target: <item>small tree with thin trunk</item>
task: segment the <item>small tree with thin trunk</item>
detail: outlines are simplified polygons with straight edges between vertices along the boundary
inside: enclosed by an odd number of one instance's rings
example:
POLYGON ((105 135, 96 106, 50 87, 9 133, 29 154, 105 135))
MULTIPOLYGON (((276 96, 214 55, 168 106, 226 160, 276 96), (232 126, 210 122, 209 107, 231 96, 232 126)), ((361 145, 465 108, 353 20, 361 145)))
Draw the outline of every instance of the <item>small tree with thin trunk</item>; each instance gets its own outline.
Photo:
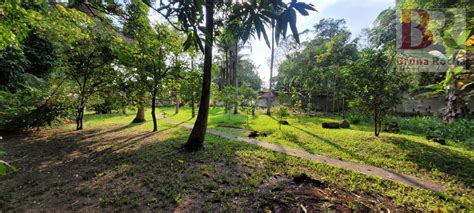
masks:
POLYGON ((228 87, 224 87, 221 91, 219 91, 217 99, 223 102, 225 110, 225 114, 226 112, 228 115, 229 120, 230 118, 231 113, 231 109, 234 105, 234 104, 238 103, 238 100, 235 99, 233 95, 235 92, 235 88, 231 86, 226 86, 228 87))
POLYGON ((184 74, 184 79, 183 77, 182 82, 183 86, 181 88, 181 92, 186 102, 187 101, 191 107, 191 113, 192 113, 191 117, 194 118, 196 114, 196 109, 195 111, 197 101, 199 97, 199 92, 201 83, 202 76, 201 78, 201 73, 194 69, 194 63, 192 62, 191 70, 187 72, 181 73, 184 74))
POLYGON ((88 29, 89 36, 79 39, 66 49, 67 54, 68 52, 66 61, 69 66, 67 70, 68 73, 76 84, 77 88, 76 119, 76 130, 80 130, 83 129, 83 122, 84 112, 88 99, 96 92, 107 82, 109 82, 114 76, 114 71, 112 65, 114 58, 111 47, 112 47, 112 36, 108 34, 104 31, 100 33, 95 33, 94 30, 106 30, 99 26, 89 26, 92 28, 88 29))
POLYGON ((289 111, 288 107, 281 105, 275 108, 275 112, 279 119, 279 130, 281 130, 281 126, 285 118, 290 115, 289 112, 289 111))
MULTIPOLYGON (((159 24, 152 26, 148 18, 148 8, 143 2, 135 1, 128 5, 126 11, 129 18, 124 26, 124 32, 134 39, 125 44, 129 53, 127 58, 130 65, 137 66, 136 72, 139 86, 144 87, 142 94, 147 90, 151 95, 151 114, 153 121, 153 131, 157 131, 156 107, 158 91, 163 80, 171 70, 179 69, 180 65, 179 56, 181 52, 182 40, 179 34, 174 30, 165 25, 159 24)), ((140 100, 136 119, 135 117, 134 122, 141 122, 145 121, 144 116, 145 102, 143 94, 138 99, 140 100)))
POLYGON ((391 67, 390 58, 383 51, 370 49, 364 49, 361 53, 361 57, 358 61, 352 72, 353 83, 357 106, 365 112, 373 117, 374 127, 374 135, 379 137, 385 115, 400 101, 399 93, 401 90, 402 75, 393 67, 391 67))

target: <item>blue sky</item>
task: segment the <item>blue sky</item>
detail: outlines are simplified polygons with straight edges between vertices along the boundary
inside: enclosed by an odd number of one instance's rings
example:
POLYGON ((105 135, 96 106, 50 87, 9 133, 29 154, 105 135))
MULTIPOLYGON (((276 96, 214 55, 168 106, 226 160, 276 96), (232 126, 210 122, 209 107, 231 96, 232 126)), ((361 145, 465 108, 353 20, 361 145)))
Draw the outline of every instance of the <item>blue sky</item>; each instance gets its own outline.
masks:
MULTIPOLYGON (((304 16, 298 15, 297 20, 297 27, 300 32, 306 29, 312 29, 314 24, 320 21, 319 20, 324 18, 345 19, 347 28, 352 32, 352 38, 360 37, 362 29, 367 28, 372 26, 373 22, 379 13, 383 10, 395 6, 395 0, 297 0, 313 4, 318 11, 319 12, 311 12, 309 16, 304 16)), ((269 72, 270 74, 269 66, 270 50, 263 39, 261 40, 249 40, 252 47, 252 53, 248 50, 243 51, 244 54, 249 54, 249 59, 251 59, 258 68, 259 77, 264 81, 264 87, 268 87, 269 72)), ((150 18, 152 22, 162 22, 163 20, 160 15, 156 14, 154 11, 150 11, 150 18)))
MULTIPOLYGON (((302 16, 298 16, 297 21, 298 30, 301 31, 305 29, 312 29, 312 26, 320 20, 324 18, 345 19, 347 27, 352 33, 353 39, 361 34, 362 29, 370 27, 377 16, 382 10, 395 6, 395 0, 300 0, 308 3, 312 3, 318 11, 312 13, 308 16, 304 17, 302 16)), ((266 86, 268 85, 269 73, 269 68, 268 63, 270 56, 270 50, 262 39, 261 41, 255 40, 251 40, 252 50, 249 57, 258 67, 258 72, 260 76, 264 81, 266 86)))

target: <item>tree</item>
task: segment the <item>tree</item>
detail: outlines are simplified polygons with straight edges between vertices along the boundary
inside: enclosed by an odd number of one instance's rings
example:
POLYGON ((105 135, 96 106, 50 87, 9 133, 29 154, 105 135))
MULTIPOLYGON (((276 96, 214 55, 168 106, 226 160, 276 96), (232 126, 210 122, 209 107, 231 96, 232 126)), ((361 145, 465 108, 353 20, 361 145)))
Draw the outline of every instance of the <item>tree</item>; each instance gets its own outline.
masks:
POLYGON ((83 119, 85 106, 90 96, 97 92, 100 87, 112 78, 114 71, 111 64, 114 59, 111 47, 111 40, 112 36, 106 34, 105 32, 101 33, 93 33, 91 28, 90 39, 83 39, 78 41, 68 49, 68 56, 67 61, 70 66, 68 73, 77 84, 78 92, 77 90, 76 117, 76 129, 80 131, 83 127, 83 119))
POLYGON ((279 118, 279 130, 281 130, 281 126, 284 121, 283 119, 287 117, 288 115, 289 117, 289 111, 288 107, 281 105, 279 106, 275 109, 275 111, 276 113, 279 118))
POLYGON ((70 97, 65 97, 67 93, 61 87, 70 83, 64 71, 66 65, 63 50, 83 34, 82 29, 70 24, 69 18, 83 21, 86 25, 90 20, 78 13, 59 6, 51 7, 40 2, 30 2, 26 4, 19 1, 9 1, 2 5, 2 19, 0 27, 0 128, 16 131, 28 128, 38 128, 50 124, 60 116, 67 116, 69 112, 70 97))
POLYGON ((235 87, 231 86, 227 86, 220 90, 217 96, 217 98, 218 100, 223 102, 224 103, 225 113, 228 113, 230 119, 230 110, 234 104, 238 104, 238 100, 233 97, 233 94, 235 94, 235 87))
MULTIPOLYGON (((127 43, 130 47, 128 56, 134 60, 129 61, 128 65, 135 66, 139 69, 136 70, 139 82, 143 87, 143 92, 148 91, 151 95, 151 113, 153 121, 153 131, 157 131, 156 105, 159 86, 170 71, 178 70, 181 65, 180 58, 182 40, 179 34, 174 30, 163 24, 152 27, 148 17, 148 8, 142 1, 134 1, 127 6, 127 11, 128 18, 124 28, 124 33, 134 39, 127 43)), ((139 101, 139 108, 135 122, 140 122, 144 121, 144 101, 139 101)))
POLYGON ((237 77, 239 80, 239 86, 247 85, 248 86, 253 90, 258 91, 260 90, 262 85, 262 81, 259 75, 258 74, 256 65, 250 60, 248 59, 242 59, 239 61, 240 69, 239 67, 239 72, 237 73, 237 77))
POLYGON ((147 45, 146 40, 150 39, 153 30, 147 16, 148 14, 148 7, 140 1, 133 1, 126 6, 125 13, 127 17, 124 23, 122 31, 126 38, 120 47, 120 60, 122 64, 128 67, 133 67, 134 89, 134 100, 137 106, 137 112, 135 117, 132 122, 137 123, 145 122, 145 118, 146 92, 149 87, 146 83, 147 81, 147 74, 145 69, 147 68, 145 57, 146 45, 147 45))
POLYGON ((244 101, 243 105, 246 106, 247 116, 249 113, 248 111, 249 109, 253 117, 254 115, 255 117, 255 112, 257 105, 258 95, 257 97, 257 92, 252 89, 251 87, 246 84, 244 84, 239 88, 242 97, 243 103, 244 101))
POLYGON ((365 49, 361 51, 361 57, 357 62, 354 69, 351 74, 353 79, 353 89, 355 97, 356 105, 365 112, 372 115, 374 123, 374 135, 379 136, 381 130, 384 117, 400 100, 399 92, 403 86, 401 83, 403 77, 401 73, 396 71, 396 69, 391 62, 392 61, 382 50, 365 49))
POLYGON ((188 101, 191 107, 191 115, 193 119, 196 116, 195 107, 198 97, 199 99, 199 92, 201 83, 202 75, 195 67, 195 60, 194 56, 191 55, 194 53, 189 53, 191 54, 190 63, 191 61, 191 66, 189 71, 183 73, 184 75, 182 82, 183 86, 181 88, 181 92, 186 100, 187 101, 188 101))
MULTIPOLYGON (((223 3, 212 0, 196 1, 177 0, 165 5, 165 2, 160 2, 160 8, 154 8, 150 2, 146 1, 150 7, 167 18, 168 22, 177 28, 182 30, 187 35, 187 39, 184 43, 185 50, 193 45, 204 53, 203 80, 199 109, 196 121, 185 147, 191 150, 202 149, 207 127, 209 108, 211 81, 212 61, 213 55, 212 51, 215 32, 215 22, 214 17, 216 5, 219 7, 223 3), (178 17, 179 27, 171 21, 170 16, 178 17), (199 31, 204 35, 204 48, 203 46, 199 31), (205 20, 205 27, 198 26, 205 20), (161 10, 167 10, 164 15, 161 10)), ((299 42, 296 26, 296 11, 303 15, 309 15, 308 10, 315 10, 312 5, 301 2, 292 1, 289 5, 277 0, 272 1, 250 2, 245 2, 241 4, 237 4, 233 7, 231 19, 240 19, 243 26, 243 42, 247 41, 250 35, 256 32, 259 37, 263 34, 268 45, 269 43, 265 30, 264 23, 270 23, 272 18, 276 18, 276 34, 285 36, 288 24, 293 34, 299 42), (272 5, 283 9, 274 11, 272 5)))
POLYGON ((319 110, 328 112, 330 111, 335 112, 345 108, 345 101, 349 99, 349 92, 347 80, 351 77, 347 74, 350 70, 354 62, 358 58, 357 40, 350 40, 350 32, 346 29, 344 20, 322 19, 319 23, 314 26, 315 37, 299 46, 289 40, 283 43, 285 48, 290 49, 287 51, 294 54, 287 54, 285 59, 279 67, 279 74, 277 80, 277 89, 294 103, 299 102, 300 108, 306 111, 319 110), (322 100, 323 97, 326 101, 322 100))

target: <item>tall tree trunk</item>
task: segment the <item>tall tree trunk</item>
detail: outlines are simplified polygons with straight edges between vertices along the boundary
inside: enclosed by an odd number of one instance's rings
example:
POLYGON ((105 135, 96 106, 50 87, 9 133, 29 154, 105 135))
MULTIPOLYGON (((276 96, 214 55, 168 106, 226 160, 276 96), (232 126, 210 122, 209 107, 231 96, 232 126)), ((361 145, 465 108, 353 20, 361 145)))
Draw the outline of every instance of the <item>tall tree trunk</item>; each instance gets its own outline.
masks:
POLYGON ((234 84, 235 88, 234 97, 235 101, 234 108, 234 114, 238 114, 238 108, 239 104, 238 99, 238 80, 237 76, 238 60, 238 41, 235 42, 234 51, 233 68, 234 84))
POLYGON ((204 68, 202 90, 201 98, 197 118, 191 133, 185 146, 189 150, 197 150, 202 149, 205 138, 207 127, 209 108, 211 81, 212 57, 213 57, 212 53, 214 22, 213 18, 214 14, 214 0, 205 0, 206 18, 206 29, 208 33, 208 37, 206 38, 204 54, 204 68))
POLYGON ((80 115, 80 125, 79 130, 82 130, 83 128, 83 123, 84 111, 84 107, 82 107, 80 115))
POLYGON ((196 117, 195 116, 195 96, 194 92, 192 92, 191 101, 192 118, 196 117))
POLYGON ((152 95, 152 106, 151 106, 152 108, 151 113, 153 121, 153 132, 157 131, 158 127, 157 125, 157 121, 155 112, 156 104, 156 95, 157 91, 156 86, 153 88, 152 95))
POLYGON ((230 68, 229 63, 229 58, 228 54, 229 55, 227 50, 225 50, 225 72, 226 76, 225 81, 225 85, 223 86, 228 86, 230 83, 230 75, 229 66, 230 68))
POLYGON ((82 130, 83 128, 83 121, 84 107, 82 103, 78 106, 77 110, 76 119, 76 130, 82 130))
POLYGON ((270 68, 269 87, 269 94, 267 98, 267 115, 271 115, 271 106, 272 104, 270 99, 273 97, 272 90, 272 77, 273 73, 274 57, 274 46, 275 40, 274 42, 275 32, 274 28, 275 26, 275 21, 273 18, 272 22, 272 26, 271 51, 271 57, 270 68))
POLYGON ((333 92, 332 109, 332 113, 335 113, 336 109, 336 97, 337 99, 336 94, 336 82, 334 79, 333 92))
POLYGON ((343 94, 342 101, 342 116, 344 120, 345 118, 345 97, 343 94))
POLYGON ((180 113, 179 112, 179 109, 180 101, 178 97, 176 97, 175 113, 176 114, 180 113))
MULTIPOLYGON (((453 79, 449 82, 446 100, 446 104, 442 109, 442 118, 444 122, 451 123, 454 119, 458 113, 459 98, 456 93, 456 85, 457 81, 455 77, 453 77, 453 79)), ((454 69, 450 69, 450 75, 455 76, 453 71, 452 70, 454 69)))
POLYGON ((374 111, 374 132, 375 136, 379 137, 377 136, 379 136, 379 130, 377 129, 381 128, 379 126, 379 120, 380 118, 378 116, 378 111, 376 108, 374 111))
POLYGON ((223 89, 225 80, 225 70, 223 65, 221 63, 220 68, 220 72, 219 87, 219 91, 221 91, 223 89))
POLYGON ((145 92, 143 92, 139 94, 141 97, 139 99, 137 111, 136 116, 132 122, 133 123, 139 123, 147 121, 145 119, 145 92))
POLYGON ((135 123, 139 123, 147 121, 145 119, 145 108, 143 104, 140 104, 138 107, 136 116, 132 122, 135 123))
POLYGON ((76 130, 82 130, 83 128, 83 123, 84 107, 86 100, 85 102, 84 93, 84 88, 81 93, 80 98, 79 104, 77 108, 76 121, 76 130))
POLYGON ((325 110, 326 114, 329 113, 329 106, 330 102, 329 97, 330 92, 329 87, 329 83, 327 77, 325 81, 326 83, 326 97, 325 110))

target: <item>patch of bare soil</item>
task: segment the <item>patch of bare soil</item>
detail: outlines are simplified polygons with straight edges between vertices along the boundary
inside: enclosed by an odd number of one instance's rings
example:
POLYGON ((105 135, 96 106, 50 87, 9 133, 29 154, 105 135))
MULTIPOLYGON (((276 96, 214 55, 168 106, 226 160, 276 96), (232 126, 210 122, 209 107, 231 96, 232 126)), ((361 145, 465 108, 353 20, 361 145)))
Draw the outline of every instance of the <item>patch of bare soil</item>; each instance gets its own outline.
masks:
POLYGON ((296 176, 292 179, 285 177, 272 177, 265 182, 258 190, 255 194, 250 209, 257 209, 261 212, 340 212, 404 212, 408 211, 413 212, 416 210, 396 206, 391 199, 380 195, 375 195, 362 192, 352 192, 340 187, 322 182, 311 178, 304 174, 296 176))
POLYGON ((5 135, 2 144, 7 154, 7 161, 16 167, 17 171, 5 177, 0 177, 0 210, 15 211, 29 211, 33 210, 50 211, 72 211, 97 209, 100 204, 100 195, 107 186, 119 184, 127 185, 127 179, 113 176, 116 169, 128 156, 125 151, 134 150, 150 142, 153 134, 149 133, 143 133, 128 135, 118 132, 123 128, 114 128, 112 129, 94 129, 81 131, 61 130, 46 130, 35 132, 27 132, 20 135, 5 135))

